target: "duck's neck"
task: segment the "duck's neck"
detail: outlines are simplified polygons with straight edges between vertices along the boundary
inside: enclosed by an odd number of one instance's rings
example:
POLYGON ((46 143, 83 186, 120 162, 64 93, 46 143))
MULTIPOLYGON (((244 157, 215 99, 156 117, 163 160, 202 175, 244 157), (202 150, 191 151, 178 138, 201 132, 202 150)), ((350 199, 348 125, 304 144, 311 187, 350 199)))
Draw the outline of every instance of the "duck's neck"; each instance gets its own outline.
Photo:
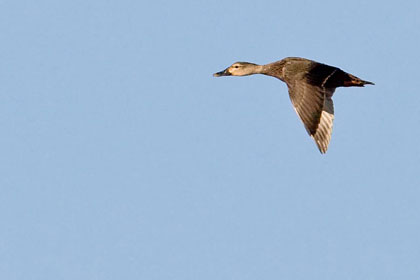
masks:
POLYGON ((279 79, 283 81, 283 64, 276 62, 274 63, 272 63, 264 65, 259 65, 258 73, 261 74, 271 76, 279 79))
POLYGON ((283 80, 283 64, 276 62, 272 63, 263 65, 254 64, 254 65, 246 75, 261 74, 270 76, 275 77, 281 80, 283 80))
POLYGON ((265 73, 264 69, 265 71, 264 66, 266 65, 255 65, 254 69, 253 70, 253 74, 265 74, 264 71, 265 73))
POLYGON ((272 68, 271 64, 261 65, 256 64, 253 68, 252 70, 252 74, 256 74, 271 75, 271 72, 272 68))

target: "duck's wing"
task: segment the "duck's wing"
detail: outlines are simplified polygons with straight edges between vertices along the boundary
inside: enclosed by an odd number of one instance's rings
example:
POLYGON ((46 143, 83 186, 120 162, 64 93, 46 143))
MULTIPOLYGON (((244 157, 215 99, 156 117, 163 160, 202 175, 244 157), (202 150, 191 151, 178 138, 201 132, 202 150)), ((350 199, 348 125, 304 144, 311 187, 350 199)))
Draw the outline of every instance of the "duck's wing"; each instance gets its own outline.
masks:
POLYGON ((295 110, 302 121, 309 135, 313 138, 321 153, 326 153, 331 137, 333 125, 334 113, 333 102, 331 98, 334 92, 335 88, 324 88, 324 87, 311 84, 305 79, 296 79, 293 81, 287 81, 289 91, 289 95, 295 110))

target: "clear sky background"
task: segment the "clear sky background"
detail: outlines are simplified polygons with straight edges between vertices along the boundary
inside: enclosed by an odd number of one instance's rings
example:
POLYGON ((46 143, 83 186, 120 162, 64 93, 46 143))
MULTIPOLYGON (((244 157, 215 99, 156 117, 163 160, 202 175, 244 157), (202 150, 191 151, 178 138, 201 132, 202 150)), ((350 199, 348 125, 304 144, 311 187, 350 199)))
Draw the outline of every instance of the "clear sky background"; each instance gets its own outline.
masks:
POLYGON ((163 1, 103 1, 95 0, 51 1, 0 1, 0 279, 142 279, 146 280, 297 279, 420 279, 420 77, 420 6, 419 1, 163 1), (321 155, 292 108, 285 84, 270 77, 262 76, 213 78, 212 74, 237 61, 268 63, 289 56, 300 56, 333 65, 376 84, 363 88, 339 88, 334 95, 336 117, 332 140, 327 154, 321 155))

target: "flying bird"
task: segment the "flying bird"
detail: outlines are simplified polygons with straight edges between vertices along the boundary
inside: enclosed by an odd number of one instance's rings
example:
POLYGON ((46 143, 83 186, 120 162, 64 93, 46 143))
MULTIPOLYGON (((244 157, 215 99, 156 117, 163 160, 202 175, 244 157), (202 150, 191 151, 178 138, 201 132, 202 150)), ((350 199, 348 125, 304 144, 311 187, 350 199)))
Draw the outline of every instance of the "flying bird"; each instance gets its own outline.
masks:
POLYGON ((290 99, 297 114, 303 123, 308 133, 314 140, 321 153, 326 153, 331 138, 334 115, 334 110, 332 98, 334 92, 337 87, 362 87, 367 84, 375 85, 371 82, 365 81, 338 68, 304 58, 292 57, 288 57, 279 61, 263 65, 246 62, 236 62, 224 70, 212 75, 216 77, 225 76, 244 76, 256 74, 261 74, 271 76, 279 79, 287 84, 290 99))

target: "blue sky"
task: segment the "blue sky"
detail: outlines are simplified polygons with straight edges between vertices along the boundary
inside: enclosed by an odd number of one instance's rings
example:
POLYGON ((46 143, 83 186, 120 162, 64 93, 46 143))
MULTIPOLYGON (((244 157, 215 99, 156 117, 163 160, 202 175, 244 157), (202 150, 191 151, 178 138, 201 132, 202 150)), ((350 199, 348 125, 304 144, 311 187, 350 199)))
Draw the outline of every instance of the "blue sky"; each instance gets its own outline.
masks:
POLYGON ((7 279, 313 279, 418 279, 420 274, 420 136, 419 53, 420 7, 418 1, 391 2, 377 1, 165 1, 42 1, 1 1, 0 6, 1 62, 0 71, 0 192, 0 279, 7 279), (236 61, 268 63, 288 56, 301 56, 336 66, 377 85, 363 88, 339 88, 335 94, 335 125, 329 151, 321 155, 293 110, 284 84, 273 78, 262 76, 215 78, 211 75, 236 61))

